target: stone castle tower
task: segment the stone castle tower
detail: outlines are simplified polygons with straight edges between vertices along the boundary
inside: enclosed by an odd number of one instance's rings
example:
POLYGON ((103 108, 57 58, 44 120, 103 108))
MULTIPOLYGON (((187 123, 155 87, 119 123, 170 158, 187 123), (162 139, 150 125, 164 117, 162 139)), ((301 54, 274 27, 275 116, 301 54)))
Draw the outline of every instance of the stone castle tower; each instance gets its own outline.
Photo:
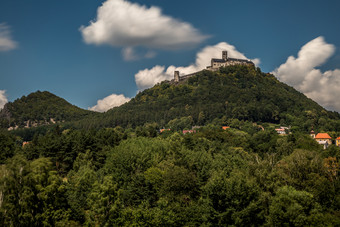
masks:
POLYGON ((180 80, 179 71, 174 71, 174 80, 175 82, 179 82, 180 80))
POLYGON ((227 61, 228 57, 228 52, 226 51, 222 51, 222 59, 225 61, 227 61))

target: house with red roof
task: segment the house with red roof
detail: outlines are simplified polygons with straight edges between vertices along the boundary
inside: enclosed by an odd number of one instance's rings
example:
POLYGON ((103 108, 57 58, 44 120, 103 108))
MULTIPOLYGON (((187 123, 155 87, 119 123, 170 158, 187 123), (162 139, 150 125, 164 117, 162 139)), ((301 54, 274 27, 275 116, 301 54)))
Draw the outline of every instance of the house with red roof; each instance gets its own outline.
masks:
POLYGON ((185 134, 192 133, 196 133, 196 130, 183 130, 182 133, 185 134))
POLYGON ((274 130, 280 135, 285 135, 286 133, 285 129, 283 128, 279 128, 274 130))
POLYGON ((288 131, 289 135, 290 134, 289 129, 290 131, 290 126, 289 128, 287 127, 279 126, 281 127, 274 130, 280 135, 286 135, 288 131))
POLYGON ((164 129, 160 129, 160 133, 164 132, 165 131, 170 131, 172 129, 166 129, 162 128, 164 129))
POLYGON ((330 145, 332 144, 332 139, 329 135, 328 133, 318 133, 315 137, 314 139, 320 144, 323 145, 324 149, 325 149, 330 145))
POLYGON ((339 136, 336 140, 336 146, 339 146, 340 148, 340 138, 339 136))

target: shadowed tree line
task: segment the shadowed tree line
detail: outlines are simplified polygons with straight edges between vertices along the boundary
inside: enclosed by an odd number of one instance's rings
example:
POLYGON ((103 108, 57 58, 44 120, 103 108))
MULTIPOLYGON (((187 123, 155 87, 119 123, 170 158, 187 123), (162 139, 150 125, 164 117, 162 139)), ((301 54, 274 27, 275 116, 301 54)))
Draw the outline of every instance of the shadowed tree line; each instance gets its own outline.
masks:
POLYGON ((243 130, 233 128, 225 131, 214 125, 202 127, 194 134, 184 135, 175 131, 169 131, 159 134, 157 124, 151 124, 133 129, 113 128, 86 131, 54 127, 43 133, 34 135, 30 143, 22 147, 20 137, 6 132, 0 133, 1 162, 0 169, 0 226, 7 226, 118 226, 195 226, 199 225, 212 226, 224 226, 228 225, 243 226, 335 226, 340 224, 339 165, 340 152, 339 147, 331 146, 326 151, 306 134, 294 133, 283 137, 278 135, 272 130, 259 130, 251 124, 243 123, 243 130))

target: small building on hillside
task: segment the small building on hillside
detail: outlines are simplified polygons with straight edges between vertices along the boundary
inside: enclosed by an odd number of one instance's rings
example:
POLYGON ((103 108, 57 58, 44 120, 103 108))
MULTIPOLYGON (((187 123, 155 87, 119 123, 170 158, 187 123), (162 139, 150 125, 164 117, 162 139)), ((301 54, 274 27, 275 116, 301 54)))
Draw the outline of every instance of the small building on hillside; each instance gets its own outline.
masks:
POLYGON ((314 140, 316 135, 314 131, 314 130, 311 130, 310 135, 314 140))
POLYGON ((321 145, 323 145, 324 149, 325 149, 330 145, 332 144, 332 139, 329 135, 328 133, 318 133, 315 137, 314 139, 321 145))
POLYGON ((222 126, 222 129, 225 130, 229 129, 231 127, 229 126, 222 126))
POLYGON ((340 138, 339 136, 336 140, 336 146, 339 146, 340 148, 340 138))
POLYGON ((196 130, 183 130, 182 133, 185 134, 192 133, 196 133, 196 130))
POLYGON ((164 129, 160 129, 160 133, 164 132, 165 131, 170 131, 172 129, 166 129, 162 128, 164 129))
POLYGON ((275 129, 275 131, 280 135, 285 135, 286 133, 285 129, 281 128, 275 129))
POLYGON ((274 130, 280 135, 286 135, 287 133, 291 133, 289 131, 290 127, 286 127, 280 126, 281 127, 274 130))

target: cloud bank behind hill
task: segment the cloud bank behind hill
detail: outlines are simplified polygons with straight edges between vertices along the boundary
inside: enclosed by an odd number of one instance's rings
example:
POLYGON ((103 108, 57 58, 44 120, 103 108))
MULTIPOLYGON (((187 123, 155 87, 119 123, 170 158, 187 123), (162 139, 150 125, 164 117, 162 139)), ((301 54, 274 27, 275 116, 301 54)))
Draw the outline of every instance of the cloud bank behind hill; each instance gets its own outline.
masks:
POLYGON ((94 106, 87 109, 94 111, 100 112, 104 112, 114 107, 120 106, 121 105, 131 100, 130 99, 130 98, 123 96, 125 95, 119 94, 120 95, 114 94, 112 94, 102 99, 97 101, 97 105, 94 106))
POLYGON ((340 69, 331 70, 324 72, 317 68, 326 62, 335 52, 335 46, 326 42, 324 38, 321 36, 312 40, 303 46, 298 53, 298 57, 289 56, 286 61, 272 72, 280 80, 292 86, 307 96, 326 108, 340 112, 340 101, 339 97, 340 91, 340 69))

